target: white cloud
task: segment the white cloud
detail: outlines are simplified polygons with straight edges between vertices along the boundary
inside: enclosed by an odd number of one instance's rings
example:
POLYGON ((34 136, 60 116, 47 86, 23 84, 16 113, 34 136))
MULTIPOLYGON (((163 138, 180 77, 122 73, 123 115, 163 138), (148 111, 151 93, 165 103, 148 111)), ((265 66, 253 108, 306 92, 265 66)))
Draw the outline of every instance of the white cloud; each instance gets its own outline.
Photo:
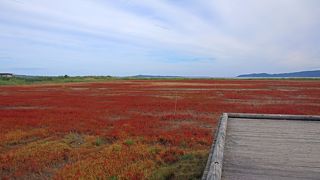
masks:
MULTIPOLYGON (((320 23, 318 19, 320 15, 320 3, 316 0, 214 0, 185 1, 183 5, 176 1, 163 0, 141 0, 137 1, 123 0, 116 1, 90 0, 70 0, 66 1, 60 0, 53 1, 49 0, 28 0, 22 1, 2 0, 0 4, 0 38, 13 39, 21 39, 54 45, 61 48, 70 47, 79 48, 82 52, 84 48, 93 49, 98 46, 112 46, 109 41, 114 41, 129 49, 131 44, 130 54, 135 50, 141 51, 135 60, 146 59, 145 55, 154 49, 172 50, 188 55, 214 58, 215 61, 198 64, 199 68, 193 72, 204 73, 200 69, 205 66, 209 76, 214 74, 206 67, 214 67, 219 71, 219 67, 224 67, 218 73, 223 74, 227 68, 238 67, 233 71, 250 71, 249 67, 259 69, 259 64, 279 66, 286 70, 306 69, 320 67, 319 52, 320 38, 317 32, 320 30, 320 23)), ((114 59, 121 59, 121 64, 126 64, 124 56, 118 57, 116 53, 114 59)), ((110 56, 105 54, 105 57, 111 58, 110 56)), ((267 71, 273 71, 270 67, 267 71)))

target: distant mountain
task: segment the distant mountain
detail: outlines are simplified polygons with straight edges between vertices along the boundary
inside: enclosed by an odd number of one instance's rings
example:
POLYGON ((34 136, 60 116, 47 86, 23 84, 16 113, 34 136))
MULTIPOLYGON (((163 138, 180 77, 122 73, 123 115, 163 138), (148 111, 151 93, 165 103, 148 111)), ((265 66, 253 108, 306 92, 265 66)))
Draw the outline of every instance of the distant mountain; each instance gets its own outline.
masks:
POLYGON ((273 74, 263 73, 259 73, 247 74, 236 76, 239 77, 255 77, 260 78, 258 77, 265 78, 288 78, 293 77, 291 78, 308 77, 320 77, 320 70, 317 70, 313 71, 303 71, 299 72, 285 73, 273 74))
POLYGON ((135 76, 130 76, 133 78, 181 78, 181 76, 167 76, 153 75, 137 75, 135 76))

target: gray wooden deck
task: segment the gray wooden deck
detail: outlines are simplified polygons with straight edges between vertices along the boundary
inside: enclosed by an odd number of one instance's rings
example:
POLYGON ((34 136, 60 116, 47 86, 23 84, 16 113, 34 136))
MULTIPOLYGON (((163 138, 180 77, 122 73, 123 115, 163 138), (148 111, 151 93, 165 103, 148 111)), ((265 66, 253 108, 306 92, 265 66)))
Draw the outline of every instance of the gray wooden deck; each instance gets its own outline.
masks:
POLYGON ((246 116, 234 114, 226 117, 225 128, 219 127, 216 137, 217 138, 212 149, 212 154, 208 161, 207 167, 203 179, 210 179, 215 180, 219 179, 228 180, 268 180, 273 179, 278 180, 315 179, 320 180, 320 117, 316 116, 284 116, 272 115, 269 120, 265 115, 261 116, 246 116), (225 129, 226 132, 220 133, 225 129), (217 150, 216 146, 220 146, 217 150))

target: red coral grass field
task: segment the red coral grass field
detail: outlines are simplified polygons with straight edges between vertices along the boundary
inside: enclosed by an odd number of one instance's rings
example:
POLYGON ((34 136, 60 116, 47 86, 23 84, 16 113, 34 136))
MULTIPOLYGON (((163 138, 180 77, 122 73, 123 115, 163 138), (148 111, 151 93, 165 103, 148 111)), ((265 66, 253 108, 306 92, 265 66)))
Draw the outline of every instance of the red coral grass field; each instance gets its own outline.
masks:
POLYGON ((271 113, 311 115, 320 115, 320 82, 315 80, 164 80, 116 80, 96 83, 82 83, 12 86, 0 86, 0 178, 5 179, 142 179, 199 179, 202 174, 219 116, 224 112, 263 113, 271 113))

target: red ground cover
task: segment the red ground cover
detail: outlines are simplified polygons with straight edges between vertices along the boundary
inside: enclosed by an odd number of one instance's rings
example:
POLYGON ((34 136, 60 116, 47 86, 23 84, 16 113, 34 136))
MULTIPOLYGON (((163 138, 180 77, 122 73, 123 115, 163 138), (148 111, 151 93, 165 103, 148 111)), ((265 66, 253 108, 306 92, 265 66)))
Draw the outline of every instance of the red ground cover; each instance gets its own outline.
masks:
POLYGON ((298 114, 320 115, 320 81, 289 80, 171 80, 119 80, 100 83, 86 83, 16 86, 0 86, 0 178, 25 178, 86 179, 90 178, 111 179, 147 179, 195 177, 200 178, 212 140, 213 131, 222 112, 265 113, 298 114))

